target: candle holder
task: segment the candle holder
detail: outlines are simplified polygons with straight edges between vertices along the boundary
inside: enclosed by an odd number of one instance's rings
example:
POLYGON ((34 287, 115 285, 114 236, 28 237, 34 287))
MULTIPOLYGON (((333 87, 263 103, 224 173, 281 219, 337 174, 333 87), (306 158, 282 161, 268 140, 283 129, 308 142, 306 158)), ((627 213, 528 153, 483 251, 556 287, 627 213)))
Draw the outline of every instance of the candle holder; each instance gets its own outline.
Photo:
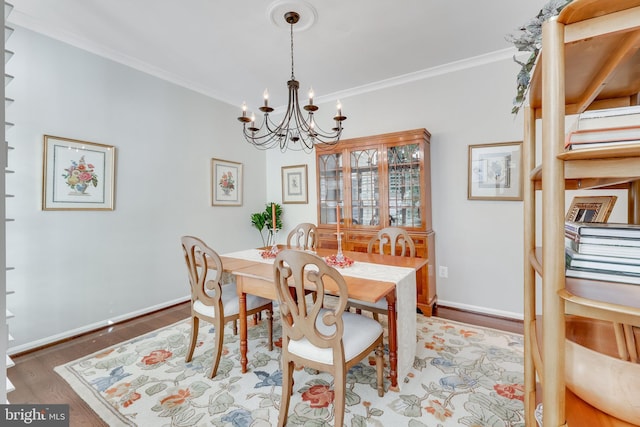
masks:
POLYGON ((270 250, 273 255, 274 253, 274 255, 278 253, 277 241, 277 237, 278 233, 280 230, 277 228, 273 228, 272 231, 272 246, 270 250))
POLYGON ((342 240, 341 236, 342 234, 343 233, 339 232, 337 234, 337 243, 338 247, 336 257, 336 261, 339 263, 343 263, 345 259, 344 255, 343 255, 341 242, 342 240))
POLYGON ((270 248, 268 249, 262 250, 260 253, 261 257, 265 259, 271 259, 276 257, 279 251, 279 249, 277 245, 277 234, 279 230, 279 229, 275 228, 270 230, 271 234, 272 244, 270 248))
POLYGON ((349 267, 353 265, 354 261, 350 258, 344 255, 342 251, 342 236, 341 238, 342 233, 337 233, 337 240, 338 246, 336 255, 331 255, 324 258, 325 262, 329 265, 334 267, 343 268, 349 267))

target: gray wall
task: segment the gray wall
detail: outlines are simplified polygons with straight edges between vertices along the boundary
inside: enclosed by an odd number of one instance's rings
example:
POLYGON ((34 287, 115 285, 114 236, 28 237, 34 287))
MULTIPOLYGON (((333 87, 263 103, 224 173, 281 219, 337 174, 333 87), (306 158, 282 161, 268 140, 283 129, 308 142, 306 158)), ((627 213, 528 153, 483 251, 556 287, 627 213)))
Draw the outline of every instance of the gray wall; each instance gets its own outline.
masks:
POLYGON ((8 46, 16 53, 6 70, 17 77, 6 93, 17 100, 7 113, 16 125, 13 130, 11 163, 16 172, 8 178, 7 190, 17 196, 7 204, 7 215, 17 219, 7 227, 7 263, 17 268, 7 273, 8 287, 16 293, 7 297, 7 306, 16 316, 10 320, 10 331, 15 338, 10 351, 20 350, 187 298, 189 292, 179 239, 184 233, 201 236, 220 252, 258 245, 262 240, 250 224, 250 213, 263 209, 265 186, 265 154, 242 142, 236 120, 237 108, 18 27, 8 46), (113 145, 117 150, 116 183, 115 211, 41 211, 41 206, 43 134, 113 145), (210 202, 210 161, 212 157, 241 162, 244 166, 244 204, 240 207, 211 207, 210 202))

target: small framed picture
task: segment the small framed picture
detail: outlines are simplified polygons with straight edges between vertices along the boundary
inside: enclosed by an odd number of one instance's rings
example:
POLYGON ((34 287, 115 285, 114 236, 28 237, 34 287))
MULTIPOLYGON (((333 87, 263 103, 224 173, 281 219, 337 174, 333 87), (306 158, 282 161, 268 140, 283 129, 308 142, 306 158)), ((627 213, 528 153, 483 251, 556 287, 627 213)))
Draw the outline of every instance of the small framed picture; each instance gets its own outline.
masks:
POLYGON ((307 165, 296 165, 294 166, 290 166, 282 167, 282 199, 284 204, 304 204, 308 203, 307 167, 307 165))
POLYGON ((242 206, 243 172, 243 165, 240 163, 213 158, 211 161, 211 190, 212 188, 211 198, 213 206, 242 206))
POLYGON ((523 185, 521 160, 522 162, 522 142, 508 142, 504 143, 497 143, 477 145, 469 145, 468 158, 468 200, 507 200, 516 201, 523 200, 522 191, 523 185))
POLYGON ((573 198, 571 205, 566 214, 565 220, 568 221, 594 223, 606 223, 617 199, 617 196, 600 196, 588 197, 578 196, 573 198))
POLYGON ((115 156, 115 147, 107 145, 48 135, 44 135, 42 210, 114 210, 115 156))

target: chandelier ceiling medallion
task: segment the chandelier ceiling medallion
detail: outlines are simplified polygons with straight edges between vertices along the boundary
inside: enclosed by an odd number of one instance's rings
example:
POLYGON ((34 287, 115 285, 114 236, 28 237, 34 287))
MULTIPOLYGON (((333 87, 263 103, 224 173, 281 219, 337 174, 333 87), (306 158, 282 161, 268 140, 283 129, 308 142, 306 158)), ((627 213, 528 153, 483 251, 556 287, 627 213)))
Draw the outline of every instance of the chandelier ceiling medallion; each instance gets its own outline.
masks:
POLYGON ((314 117, 314 113, 319 107, 313 104, 314 91, 310 88, 308 104, 301 108, 307 113, 301 111, 298 94, 299 84, 294 75, 293 32, 293 27, 300 19, 300 14, 293 11, 284 13, 284 19, 290 26, 291 52, 291 79, 287 82, 288 90, 288 103, 285 114, 279 124, 274 123, 268 114, 275 110, 268 105, 268 90, 264 91, 264 105, 258 108, 264 115, 261 125, 257 128, 254 114, 248 115, 245 102, 242 106, 242 116, 237 119, 243 123, 243 132, 245 139, 256 147, 262 149, 269 149, 278 146, 282 152, 289 150, 310 152, 316 147, 335 145, 339 140, 343 129, 341 124, 347 118, 342 114, 340 101, 337 102, 337 113, 334 118, 335 125, 330 132, 323 131, 316 123, 314 117))

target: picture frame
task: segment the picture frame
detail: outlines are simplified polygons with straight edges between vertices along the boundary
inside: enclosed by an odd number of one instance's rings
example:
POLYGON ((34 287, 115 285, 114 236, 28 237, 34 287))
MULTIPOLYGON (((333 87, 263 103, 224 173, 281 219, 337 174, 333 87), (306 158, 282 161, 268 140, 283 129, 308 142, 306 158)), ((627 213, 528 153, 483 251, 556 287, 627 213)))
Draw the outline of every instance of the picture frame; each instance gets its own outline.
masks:
POLYGON ((566 221, 594 223, 604 223, 608 220, 617 199, 617 196, 577 196, 572 199, 572 203, 567 211, 565 218, 566 221))
POLYGON ((471 145, 468 146, 468 200, 490 200, 523 201, 523 193, 522 146, 522 141, 509 142, 471 145))
POLYGON ((243 164, 241 163, 214 158, 211 158, 211 200, 212 206, 241 206, 243 194, 243 164))
POLYGON ((116 150, 115 146, 50 135, 43 135, 43 174, 42 197, 42 210, 46 211, 63 210, 114 210, 115 190, 115 170, 116 150))
POLYGON ((282 172, 282 198, 283 204, 308 204, 308 185, 307 164, 300 165, 286 166, 281 168, 282 172))

